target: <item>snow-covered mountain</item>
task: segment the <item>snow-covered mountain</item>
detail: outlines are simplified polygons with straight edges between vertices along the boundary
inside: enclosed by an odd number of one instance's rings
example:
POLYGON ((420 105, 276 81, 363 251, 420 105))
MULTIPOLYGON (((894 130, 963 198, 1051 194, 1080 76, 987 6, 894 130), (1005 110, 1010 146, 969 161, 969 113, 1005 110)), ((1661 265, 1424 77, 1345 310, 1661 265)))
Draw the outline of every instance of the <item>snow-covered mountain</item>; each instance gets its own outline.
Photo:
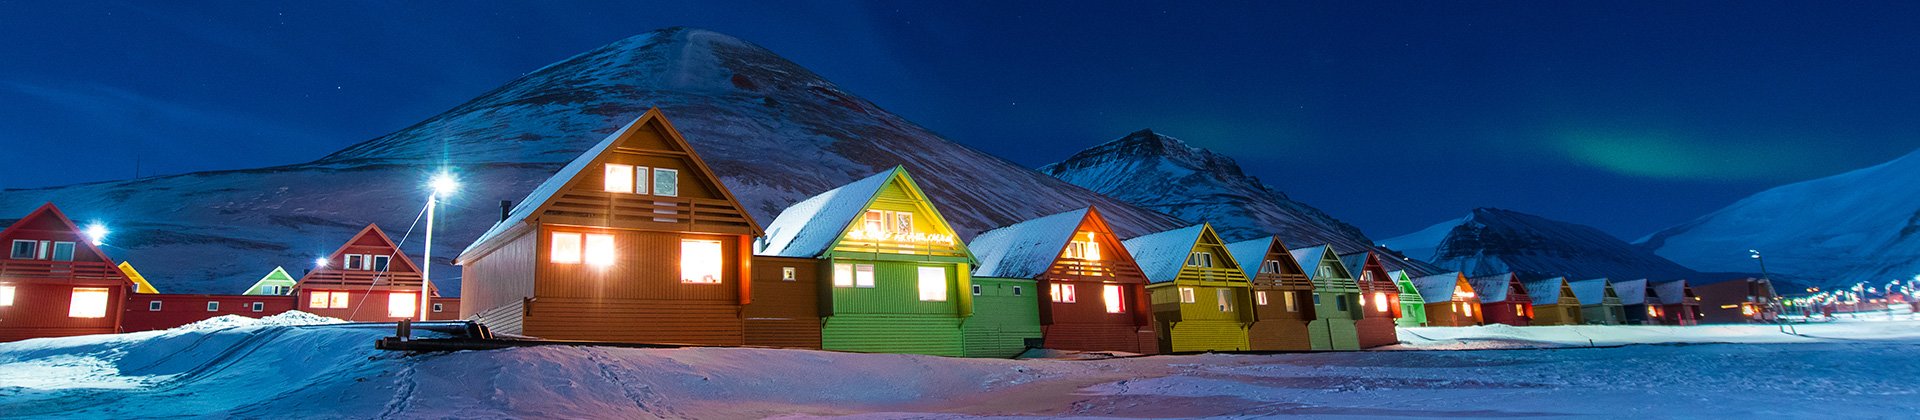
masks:
MULTIPOLYGON (((460 175, 466 187, 443 209, 434 244, 435 277, 445 291, 457 292, 459 271, 446 262, 499 218, 499 200, 518 200, 578 153, 651 107, 661 107, 759 222, 768 222, 788 204, 895 165, 906 165, 963 237, 1021 220, 1097 204, 1122 234, 1140 234, 1178 226, 1176 219, 1119 202, 948 140, 845 91, 808 70, 759 46, 709 30, 669 28, 638 35, 546 66, 433 118, 309 163, 258 169, 207 172, 47 188, 0 191, 0 217, 19 217, 43 202, 54 202, 79 221, 104 221, 115 231, 105 248, 116 258, 130 261, 164 291, 237 293, 278 265, 297 272, 315 257, 331 252, 367 222, 377 222, 400 241, 424 205, 423 180, 444 165, 460 175)), ((403 245, 419 258, 419 231, 403 245)))
MULTIPOLYGON (((1358 229, 1311 206, 1292 200, 1282 192, 1243 172, 1233 159, 1211 151, 1191 146, 1179 139, 1148 130, 1141 130, 1112 141, 1083 150, 1063 161, 1043 166, 1039 170, 1063 180, 1121 200, 1195 223, 1208 221, 1226 241, 1238 241, 1276 233, 1290 246, 1299 247, 1329 243, 1343 253, 1375 248, 1373 242, 1358 229)), ((1398 258, 1384 258, 1393 269, 1407 269, 1419 273, 1432 272, 1432 267, 1416 261, 1405 261, 1398 258)))
POLYGON ((1488 275, 1514 271, 1538 275, 1573 276, 1579 278, 1606 277, 1624 279, 1650 278, 1659 279, 1691 279, 1697 281, 1719 280, 1721 276, 1703 275, 1594 228, 1503 209, 1478 208, 1463 218, 1449 220, 1407 235, 1381 241, 1383 245, 1446 269, 1466 272, 1471 276, 1488 275))
POLYGON ((1789 184, 1763 191, 1698 219, 1651 234, 1636 242, 1663 256, 1698 270, 1757 270, 1747 250, 1761 250, 1772 275, 1817 285, 1849 284, 1859 281, 1883 282, 1896 279, 1911 279, 1920 274, 1920 150, 1886 163, 1818 179, 1789 184))

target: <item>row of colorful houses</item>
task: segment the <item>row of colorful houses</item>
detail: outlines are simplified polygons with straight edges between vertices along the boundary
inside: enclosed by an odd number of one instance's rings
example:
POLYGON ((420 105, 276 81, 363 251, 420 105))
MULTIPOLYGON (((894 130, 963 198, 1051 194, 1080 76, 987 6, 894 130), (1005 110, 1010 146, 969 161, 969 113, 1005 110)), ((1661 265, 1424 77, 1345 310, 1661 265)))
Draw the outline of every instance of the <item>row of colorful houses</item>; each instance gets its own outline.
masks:
POLYGON ((1206 223, 1121 240, 1095 207, 1082 208, 1011 224, 962 240, 904 167, 892 168, 797 202, 763 227, 749 213, 656 108, 597 143, 515 205, 503 205, 502 219, 459 254, 463 297, 444 299, 386 233, 371 224, 348 240, 321 265, 297 279, 278 267, 240 295, 162 295, 127 264, 116 266, 51 204, 13 225, 0 238, 15 244, 14 258, 0 263, 0 339, 162 329, 224 314, 257 316, 295 310, 355 321, 385 322, 410 319, 471 319, 497 332, 551 339, 737 346, 741 345, 1007 358, 1031 348, 1152 354, 1169 352, 1350 350, 1398 343, 1396 327, 1427 326, 1652 323, 1689 325, 1699 318, 1699 300, 1685 282, 1531 279, 1512 274, 1471 278, 1458 273, 1417 277, 1387 269, 1372 251, 1342 253, 1326 245, 1291 248, 1275 235, 1227 244, 1206 223))

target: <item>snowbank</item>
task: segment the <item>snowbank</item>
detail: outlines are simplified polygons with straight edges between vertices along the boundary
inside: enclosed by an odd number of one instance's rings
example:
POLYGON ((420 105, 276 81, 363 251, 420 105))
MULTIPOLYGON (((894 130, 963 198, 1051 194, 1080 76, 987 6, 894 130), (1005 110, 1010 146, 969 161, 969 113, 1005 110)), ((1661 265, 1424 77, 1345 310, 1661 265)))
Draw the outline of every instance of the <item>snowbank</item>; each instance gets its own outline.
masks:
POLYGON ((200 331, 246 327, 285 326, 297 326, 346 323, 344 320, 294 310, 261 318, 253 318, 240 315, 224 315, 192 323, 171 329, 175 331, 200 331))
POLYGON ((1381 348, 1385 350, 1451 350, 1615 346, 1632 344, 1723 343, 1758 344, 1827 342, 1862 340, 1907 340, 1920 339, 1920 320, 1861 320, 1810 324, 1796 324, 1786 327, 1774 325, 1626 326, 1541 326, 1517 327, 1499 324, 1469 327, 1429 327, 1399 328, 1400 345, 1381 348))

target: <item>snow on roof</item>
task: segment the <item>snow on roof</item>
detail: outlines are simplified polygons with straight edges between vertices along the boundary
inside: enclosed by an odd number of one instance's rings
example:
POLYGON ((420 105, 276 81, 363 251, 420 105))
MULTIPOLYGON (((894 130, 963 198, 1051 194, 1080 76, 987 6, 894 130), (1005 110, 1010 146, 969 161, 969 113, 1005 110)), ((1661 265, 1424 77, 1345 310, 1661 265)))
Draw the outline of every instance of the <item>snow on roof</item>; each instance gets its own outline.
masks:
POLYGON ((1263 264, 1273 242, 1273 238, 1269 236, 1262 236, 1255 239, 1227 244, 1226 247, 1235 260, 1241 262, 1241 267, 1245 274, 1250 279, 1257 275, 1258 271, 1263 264))
POLYGON ((1646 303, 1647 291, 1647 279, 1638 279, 1634 280, 1615 282, 1614 286, 1616 293, 1620 298, 1623 305, 1640 305, 1646 303))
POLYGON ((1338 257, 1342 265, 1346 268, 1349 273, 1358 273, 1364 271, 1364 265, 1367 259, 1368 253, 1363 251, 1341 255, 1338 257))
POLYGON ((1440 274, 1410 279, 1423 298, 1430 296, 1438 296, 1450 301, 1457 290, 1460 271, 1440 274))
POLYGON ((762 248, 755 255, 810 258, 821 256, 854 221, 867 206, 878 191, 903 168, 896 167, 819 194, 787 207, 767 228, 762 248))
POLYGON ((1320 271, 1318 268, 1326 252, 1329 248, 1325 245, 1318 245, 1304 248, 1289 250, 1294 259, 1302 265, 1303 270, 1310 280, 1317 278, 1320 271))
POLYGON ((510 211, 507 217, 493 226, 467 247, 460 255, 464 256, 515 226, 525 221, 535 211, 563 189, 567 183, 588 167, 593 161, 627 132, 632 129, 646 117, 642 116, 610 134, 601 141, 583 152, 536 188, 510 211))
POLYGON ((1528 294, 1535 305, 1548 305, 1557 304, 1561 295, 1561 289, 1567 280, 1563 277, 1554 277, 1552 278, 1542 279, 1524 282, 1522 283, 1528 294))
POLYGON ((974 273, 975 277, 1033 278, 1045 272, 1059 256, 1088 214, 1087 207, 1066 212, 1041 217, 994 229, 978 235, 969 242, 969 247, 975 254, 980 264, 974 273))
POLYGON ((1123 243, 1147 277, 1149 282, 1156 283, 1175 280, 1206 225, 1202 224, 1142 236, 1127 240, 1123 243))
POLYGON ((1502 273, 1493 275, 1469 278, 1468 282, 1475 290, 1482 302, 1490 303, 1507 301, 1509 292, 1512 273, 1502 273))
POLYGON ((1569 286, 1582 305, 1594 305, 1603 303, 1606 286, 1610 281, 1606 278, 1591 279, 1572 281, 1569 282, 1569 286))
POLYGON ((1653 291, 1660 304, 1679 304, 1684 303, 1686 298, 1685 291, 1687 285, 1685 280, 1675 280, 1670 282, 1654 283, 1652 286, 1653 291))

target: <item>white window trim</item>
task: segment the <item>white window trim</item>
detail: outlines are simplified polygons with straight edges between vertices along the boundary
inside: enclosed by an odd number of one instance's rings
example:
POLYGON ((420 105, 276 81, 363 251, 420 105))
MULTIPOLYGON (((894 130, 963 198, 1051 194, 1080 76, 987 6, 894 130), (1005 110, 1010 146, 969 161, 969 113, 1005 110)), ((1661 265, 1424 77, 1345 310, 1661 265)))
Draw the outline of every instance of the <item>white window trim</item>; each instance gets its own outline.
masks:
POLYGON ((947 286, 949 277, 944 267, 916 267, 916 283, 919 300, 925 302, 947 302, 949 290, 947 286), (929 279, 929 273, 933 273, 937 278, 929 279))
POLYGON ((696 239, 681 239, 681 258, 679 266, 681 282, 687 284, 720 284, 724 283, 725 265, 725 256, 724 243, 718 240, 696 239), (712 281, 706 281, 702 279, 690 279, 687 272, 689 252, 688 247, 694 244, 698 244, 703 247, 710 245, 714 253, 712 263, 716 265, 712 270, 712 281))
POLYGON ((972 295, 977 296, 981 296, 983 291, 982 285, 978 284, 972 284, 971 289, 972 295))
POLYGON ((249 304, 249 309, 253 312, 264 312, 264 302, 253 302, 249 304))
POLYGON ((152 312, 162 311, 164 307, 163 302, 158 300, 154 300, 149 302, 149 311, 152 312))
POLYGON ((30 260, 38 253, 38 241, 21 239, 12 240, 9 250, 9 255, 10 259, 30 260), (21 257, 13 255, 13 248, 23 243, 31 245, 34 249, 28 251, 29 256, 21 257))
POLYGON ((659 182, 660 174, 672 174, 673 182, 673 190, 671 194, 663 193, 656 184, 653 189, 653 195, 675 197, 679 196, 679 171, 676 169, 660 168, 653 168, 653 182, 659 182))
POLYGON ((206 306, 208 312, 215 312, 219 311, 220 306, 220 302, 216 301, 208 301, 206 306))
POLYGON ((77 243, 64 241, 55 241, 49 253, 49 260, 55 261, 68 262, 74 261, 78 252, 77 243), (66 259, 59 259, 58 252, 63 245, 67 248, 67 254, 66 259))
POLYGON ((1188 304, 1197 303, 1197 298, 1195 289, 1188 287, 1180 287, 1178 290, 1180 302, 1184 304, 1188 304))

